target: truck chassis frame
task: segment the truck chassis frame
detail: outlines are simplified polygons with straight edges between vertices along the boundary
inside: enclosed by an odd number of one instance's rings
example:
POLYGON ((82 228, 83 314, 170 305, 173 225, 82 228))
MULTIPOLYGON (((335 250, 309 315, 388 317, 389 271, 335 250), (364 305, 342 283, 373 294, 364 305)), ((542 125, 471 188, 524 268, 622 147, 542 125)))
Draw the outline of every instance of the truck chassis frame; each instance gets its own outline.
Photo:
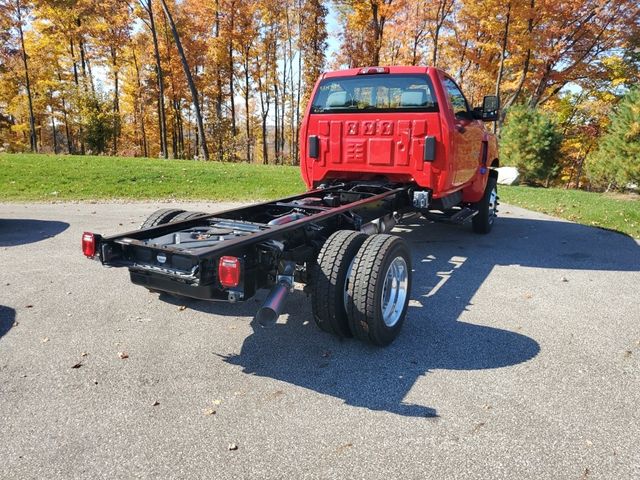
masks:
MULTIPOLYGON (((278 276, 286 273, 302 283, 308 283, 308 266, 315 261, 318 252, 327 238, 337 230, 362 230, 368 233, 379 233, 389 230, 402 215, 413 210, 413 187, 371 182, 354 182, 337 184, 281 199, 199 216, 188 220, 173 222, 112 236, 95 238, 100 260, 106 266, 129 267, 132 282, 147 288, 200 299, 237 301, 251 297, 257 289, 270 287, 277 283, 278 276), (238 287, 224 288, 218 281, 216 274, 219 259, 225 256, 234 256, 240 260, 242 273, 238 287), (191 237, 186 243, 178 238, 184 234, 191 237), (296 270, 286 272, 294 265, 296 270), (206 234, 208 229, 213 235, 206 234)), ((430 193, 422 191, 421 198, 430 193)))

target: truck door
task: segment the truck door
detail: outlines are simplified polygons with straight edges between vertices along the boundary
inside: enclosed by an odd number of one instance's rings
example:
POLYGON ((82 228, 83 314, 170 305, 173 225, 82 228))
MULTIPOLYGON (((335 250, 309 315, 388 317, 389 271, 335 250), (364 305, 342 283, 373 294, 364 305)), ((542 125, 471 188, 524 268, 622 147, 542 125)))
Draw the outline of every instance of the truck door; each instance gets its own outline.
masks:
POLYGON ((484 128, 482 122, 474 119, 466 99, 457 84, 450 77, 444 77, 443 82, 454 117, 454 129, 452 133, 453 143, 453 185, 460 185, 471 180, 477 170, 481 159, 484 128))

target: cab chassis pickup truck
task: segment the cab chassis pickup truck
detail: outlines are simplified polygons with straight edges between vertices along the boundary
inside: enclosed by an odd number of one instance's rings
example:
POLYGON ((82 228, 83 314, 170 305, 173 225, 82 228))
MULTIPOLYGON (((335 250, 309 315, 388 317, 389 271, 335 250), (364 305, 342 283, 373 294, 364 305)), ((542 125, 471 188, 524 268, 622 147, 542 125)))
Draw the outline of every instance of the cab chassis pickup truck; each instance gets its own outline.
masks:
POLYGON ((484 97, 483 106, 472 109, 454 80, 441 70, 429 67, 367 67, 324 73, 316 83, 302 123, 300 135, 300 167, 308 191, 294 196, 214 213, 190 212, 177 209, 162 209, 151 215, 138 230, 111 236, 85 232, 82 237, 83 254, 110 267, 128 267, 131 281, 150 290, 204 300, 241 301, 252 297, 259 288, 272 289, 254 319, 263 326, 276 321, 295 282, 302 283, 311 295, 313 316, 320 329, 339 336, 350 336, 384 347, 397 337, 405 318, 411 290, 412 274, 410 250, 404 239, 389 233, 398 222, 419 216, 429 220, 459 224, 471 221, 474 232, 485 234, 492 229, 497 210, 496 168, 498 161, 496 140, 483 123, 496 120, 499 107, 496 96, 484 97))

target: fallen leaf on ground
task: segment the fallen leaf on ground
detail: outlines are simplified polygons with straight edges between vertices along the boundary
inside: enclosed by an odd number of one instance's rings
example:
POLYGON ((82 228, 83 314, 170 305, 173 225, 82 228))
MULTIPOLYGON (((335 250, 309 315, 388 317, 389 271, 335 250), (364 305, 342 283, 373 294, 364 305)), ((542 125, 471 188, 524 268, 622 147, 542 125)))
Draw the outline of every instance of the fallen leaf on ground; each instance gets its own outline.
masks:
POLYGON ((186 310, 187 307, 184 305, 183 305, 179 307, 179 311, 183 311, 186 310))
POLYGON ((45 337, 40 340, 42 341, 40 342, 45 343, 49 342, 49 338, 47 337, 45 337))
POLYGON ((129 357, 128 353, 124 352, 118 352, 118 357, 121 359, 125 359, 129 358, 129 357))
POLYGON ((207 416, 215 415, 217 413, 215 409, 209 408, 207 410, 206 408, 203 412, 204 415, 207 416))
POLYGON ((79 362, 75 364, 70 368, 74 369, 77 369, 83 366, 83 363, 81 362, 79 362))
POLYGON ((151 406, 158 406, 160 404, 156 399, 152 404, 151 406))
POLYGON ((564 282, 568 282, 568 279, 567 278, 563 276, 562 278, 561 276, 561 281, 564 282))
POLYGON ((239 450, 238 449, 238 445, 234 443, 230 443, 228 446, 228 450, 231 451, 239 450))
POLYGON ((81 355, 81 357, 85 357, 89 355, 88 354, 87 352, 83 352, 79 355, 81 355))
POLYGON ((347 443, 345 444, 340 446, 335 450, 339 453, 343 452, 348 449, 353 447, 353 444, 351 443, 347 443))
POLYGON ((485 427, 485 422, 480 422, 473 428, 472 432, 476 432, 480 430, 484 425, 485 427))
POLYGON ((19 322, 18 321, 14 321, 13 325, 11 326, 15 327, 19 325, 19 322))

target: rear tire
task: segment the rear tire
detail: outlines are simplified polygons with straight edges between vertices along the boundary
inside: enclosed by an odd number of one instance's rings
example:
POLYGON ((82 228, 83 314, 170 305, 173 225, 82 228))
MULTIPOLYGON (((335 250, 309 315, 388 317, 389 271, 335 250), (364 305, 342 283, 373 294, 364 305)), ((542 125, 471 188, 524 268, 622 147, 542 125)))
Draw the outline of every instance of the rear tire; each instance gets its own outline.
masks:
POLYGON ((497 172, 493 171, 489 171, 489 176, 485 190, 485 192, 481 200, 475 204, 475 208, 479 211, 473 218, 472 221, 473 232, 480 234, 486 234, 491 231, 496 218, 498 201, 497 190, 497 172))
POLYGON ((332 234, 324 244, 319 254, 313 277, 312 304, 314 319, 319 328, 324 331, 342 337, 352 337, 345 305, 346 291, 346 283, 349 277, 349 269, 356 254, 367 238, 366 234, 354 231, 342 230, 332 234))
POLYGON ((144 229, 149 228, 168 223, 174 219, 178 215, 186 211, 179 209, 160 209, 152 214, 141 224, 140 229, 144 229))
POLYGON ((354 336, 361 340, 380 346, 389 345, 398 335, 404 322, 410 296, 412 276, 410 251, 406 242, 399 237, 385 234, 376 234, 366 240, 356 255, 348 284, 348 302, 347 309, 350 327, 354 336))

